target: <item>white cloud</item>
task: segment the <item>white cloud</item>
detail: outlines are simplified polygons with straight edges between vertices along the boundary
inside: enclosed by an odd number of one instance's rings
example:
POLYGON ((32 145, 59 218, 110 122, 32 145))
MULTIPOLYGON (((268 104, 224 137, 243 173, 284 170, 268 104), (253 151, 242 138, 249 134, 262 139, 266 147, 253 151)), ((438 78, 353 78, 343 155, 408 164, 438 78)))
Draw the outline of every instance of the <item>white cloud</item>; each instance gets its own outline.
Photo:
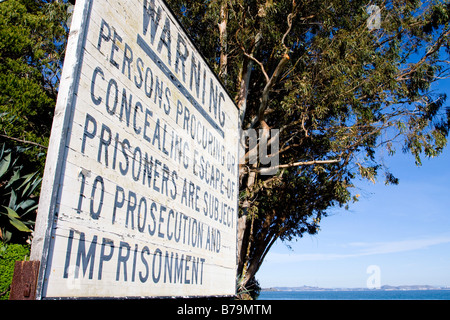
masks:
POLYGON ((429 238, 415 239, 405 240, 390 242, 380 242, 372 244, 368 243, 365 249, 361 250, 360 255, 366 255, 383 254, 401 252, 416 250, 426 248, 430 246, 442 244, 450 242, 450 236, 439 236, 441 237, 429 238))
POLYGON ((441 244, 450 243, 450 236, 437 236, 439 237, 414 239, 386 242, 375 242, 371 243, 363 242, 356 242, 348 244, 347 248, 351 248, 348 253, 304 253, 300 254, 292 253, 282 253, 270 252, 266 258, 266 262, 277 263, 288 263, 306 261, 318 261, 342 259, 364 256, 386 254, 410 251, 422 249, 432 246, 441 244))

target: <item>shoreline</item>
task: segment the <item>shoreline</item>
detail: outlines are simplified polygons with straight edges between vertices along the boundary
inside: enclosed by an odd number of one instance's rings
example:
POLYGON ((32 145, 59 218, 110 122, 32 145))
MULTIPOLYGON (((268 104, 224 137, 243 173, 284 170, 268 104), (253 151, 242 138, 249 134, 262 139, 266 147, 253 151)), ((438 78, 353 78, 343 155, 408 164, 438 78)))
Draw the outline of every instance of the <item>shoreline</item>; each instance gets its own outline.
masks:
POLYGON ((444 286, 417 285, 408 285, 396 286, 384 285, 379 288, 326 288, 305 286, 299 287, 275 287, 261 288, 261 292, 309 292, 332 291, 422 291, 445 290, 450 290, 450 287, 444 286))

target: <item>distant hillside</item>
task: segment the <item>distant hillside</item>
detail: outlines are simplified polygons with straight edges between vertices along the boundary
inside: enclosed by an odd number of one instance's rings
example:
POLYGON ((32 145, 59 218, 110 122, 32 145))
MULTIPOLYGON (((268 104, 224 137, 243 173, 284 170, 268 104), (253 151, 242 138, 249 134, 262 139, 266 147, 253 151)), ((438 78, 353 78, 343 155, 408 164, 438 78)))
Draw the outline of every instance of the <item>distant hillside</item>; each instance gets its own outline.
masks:
POLYGON ((379 290, 383 291, 404 290, 450 290, 450 287, 443 287, 427 285, 403 285, 399 286, 383 285, 379 289, 357 288, 324 288, 308 286, 294 287, 279 287, 263 288, 262 291, 368 291, 379 290))

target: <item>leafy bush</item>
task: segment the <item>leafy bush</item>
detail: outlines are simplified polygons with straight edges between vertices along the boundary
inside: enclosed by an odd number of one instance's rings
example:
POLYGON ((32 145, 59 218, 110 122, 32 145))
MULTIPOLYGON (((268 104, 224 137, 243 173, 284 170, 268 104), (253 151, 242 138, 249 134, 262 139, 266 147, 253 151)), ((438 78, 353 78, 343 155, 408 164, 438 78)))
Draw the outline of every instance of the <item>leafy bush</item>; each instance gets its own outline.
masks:
POLYGON ((9 299, 9 295, 10 287, 12 281, 14 269, 15 261, 21 261, 27 259, 29 256, 30 251, 30 247, 28 244, 24 245, 16 244, 4 244, 0 241, 0 300, 5 300, 9 299))
POLYGON ((35 220, 38 203, 38 198, 36 193, 39 188, 42 179, 38 172, 27 174, 22 174, 23 166, 19 164, 19 156, 27 149, 18 147, 12 149, 6 148, 5 143, 0 146, 0 237, 3 242, 25 243, 28 239, 31 233, 35 220))

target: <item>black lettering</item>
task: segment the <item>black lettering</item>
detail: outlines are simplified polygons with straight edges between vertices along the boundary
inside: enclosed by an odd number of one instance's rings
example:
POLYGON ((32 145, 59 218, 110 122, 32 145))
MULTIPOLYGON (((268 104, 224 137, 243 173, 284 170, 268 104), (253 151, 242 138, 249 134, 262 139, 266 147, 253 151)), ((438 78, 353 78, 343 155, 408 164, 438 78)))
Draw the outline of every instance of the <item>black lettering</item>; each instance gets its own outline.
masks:
POLYGON ((187 215, 183 215, 184 222, 183 235, 183 244, 185 243, 186 239, 186 222, 188 221, 189 217, 187 215))
POLYGON ((200 208, 198 206, 198 199, 200 198, 199 194, 200 192, 200 188, 197 184, 195 192, 195 210, 198 212, 200 212, 200 208))
POLYGON ((184 115, 183 130, 184 128, 187 132, 189 129, 189 125, 190 113, 188 108, 186 106, 184 111, 184 115))
POLYGON ((134 151, 133 161, 132 170, 132 174, 133 180, 138 181, 140 177, 141 168, 142 164, 142 153, 139 147, 136 147, 134 151), (136 163, 138 167, 137 174, 136 172, 136 163), (136 155, 139 154, 139 156, 136 155), (136 158, 139 157, 139 159, 136 158))
POLYGON ((104 182, 102 177, 98 175, 94 181, 92 190, 91 194, 90 207, 90 215, 92 219, 98 220, 98 219, 100 215, 103 203, 104 193, 105 192, 104 187, 104 182), (100 194, 100 198, 97 210, 94 210, 94 201, 95 195, 97 188, 98 183, 100 183, 101 187, 100 194))
POLYGON ((141 103, 142 102, 137 101, 135 107, 134 117, 133 120, 133 127, 134 131, 138 136, 141 132, 142 128, 140 127, 138 128, 136 123, 136 119, 138 111, 138 107, 142 113, 143 109, 143 107, 141 103))
POLYGON ((169 115, 171 107, 170 100, 171 95, 171 91, 170 91, 169 87, 166 87, 165 91, 166 103, 164 105, 164 110, 167 116, 168 115, 169 115))
POLYGON ((155 92, 154 101, 155 105, 158 99, 159 102, 159 106, 161 109, 162 103, 162 96, 164 84, 157 76, 156 79, 155 92))
POLYGON ((115 30, 114 29, 113 36, 111 49, 110 56, 110 60, 109 58, 110 63, 118 69, 119 69, 119 65, 118 64, 114 59, 114 52, 117 51, 118 51, 119 47, 117 46, 116 41, 122 42, 122 38, 117 34, 115 30))
POLYGON ((135 76, 134 79, 136 87, 139 89, 141 88, 143 80, 143 76, 142 72, 144 65, 144 64, 141 58, 139 56, 136 61, 137 68, 136 68, 139 74, 139 81, 138 83, 138 79, 135 74, 135 76))
POLYGON ((121 145, 122 145, 122 153, 125 159, 126 166, 124 167, 122 166, 122 162, 119 163, 119 167, 121 174, 125 176, 127 174, 129 166, 129 161, 126 149, 125 148, 127 145, 128 149, 130 148, 130 144, 128 140, 129 139, 124 139, 121 145))
POLYGON ((157 49, 157 50, 160 54, 163 46, 165 46, 167 50, 167 56, 169 67, 171 64, 171 36, 170 25, 170 21, 168 17, 166 17, 164 27, 161 34, 157 49))
POLYGON ((117 155, 119 140, 119 133, 116 133, 116 135, 114 141, 113 156, 113 160, 112 169, 115 170, 116 166, 117 155))
POLYGON ((161 224, 165 222, 164 221, 163 212, 166 212, 167 209, 166 206, 162 205, 160 207, 159 223, 158 228, 158 237, 163 238, 164 238, 164 234, 165 233, 161 232, 161 224))
POLYGON ((114 79, 110 79, 110 80, 108 83, 106 95, 106 109, 109 114, 112 115, 115 113, 118 101, 118 87, 117 83, 114 79), (113 102, 113 107, 111 110, 110 105, 110 101, 111 89, 114 85, 114 92, 113 90, 114 95, 113 102))
POLYGON ((131 281, 134 282, 135 280, 136 264, 137 254, 138 248, 138 244, 135 244, 135 247, 133 257, 132 275, 132 277, 131 281))
POLYGON ((108 24, 102 19, 101 23, 99 36, 98 41, 97 49, 100 51, 102 39, 106 41, 109 41, 110 39, 110 28, 108 24), (107 30, 107 36, 104 32, 105 27, 107 30))
POLYGON ((88 139, 92 139, 95 137, 96 133, 97 125, 96 121, 91 115, 87 113, 86 116, 84 128, 82 143, 81 149, 81 153, 85 154, 84 153, 85 151, 86 137, 90 138, 88 139), (93 126, 92 130, 89 130, 89 124, 90 122, 93 126))
MULTIPOLYGON (((180 61, 181 59, 181 66, 182 76, 183 82, 186 82, 185 75, 186 77, 185 68, 185 62, 189 54, 186 44, 184 40, 180 34, 178 34, 177 44, 177 48, 175 66, 175 72, 178 73, 179 71, 179 67, 180 61), (183 49, 180 49, 182 45, 183 49)), ((192 79, 192 75, 191 74, 191 79, 192 79)), ((192 80, 191 81, 191 86, 192 84, 192 80)))
POLYGON ((164 154, 169 155, 169 153, 166 149, 165 147, 166 141, 167 126, 166 123, 164 123, 163 134, 162 146, 162 150, 164 154))
POLYGON ((165 258, 164 278, 164 283, 167 283, 167 277, 168 279, 170 284, 172 281, 172 270, 173 256, 173 252, 171 252, 170 257, 170 262, 169 259, 169 253, 170 252, 166 251, 165 258))
POLYGON ((198 258, 193 257, 192 261, 192 273, 191 278, 192 284, 198 284, 198 263, 200 259, 198 258))
POLYGON ((161 250, 158 247, 155 251, 153 258, 152 271, 152 275, 153 281, 154 283, 158 283, 160 279, 161 272, 162 254, 161 250), (157 258, 158 256, 159 258, 159 264, 158 268, 156 268, 155 262, 157 258), (156 271, 156 269, 157 270, 157 274, 156 271))
POLYGON ((190 280, 187 279, 187 275, 189 268, 190 268, 188 263, 191 261, 191 257, 190 255, 186 255, 185 260, 185 264, 184 279, 185 279, 184 283, 186 284, 190 284, 190 280))
POLYGON ((106 261, 110 261, 113 255, 114 251, 114 244, 113 240, 103 238, 100 255, 99 263, 98 280, 102 280, 103 262, 106 261), (110 250, 109 254, 105 254, 105 250, 107 244, 110 248, 110 250))
POLYGON ((149 267, 146 259, 144 255, 145 254, 150 255, 150 251, 148 247, 146 246, 144 246, 141 252, 141 260, 145 267, 145 275, 144 277, 142 271, 139 272, 139 278, 142 283, 144 283, 147 281, 149 274, 149 267))
POLYGON ((186 206, 188 205, 187 202, 187 179, 185 178, 184 180, 182 193, 181 194, 181 203, 183 203, 183 200, 186 206))
POLYGON ((200 60, 196 66, 195 56, 193 55, 192 54, 191 64, 190 83, 190 89, 191 91, 193 87, 193 83, 195 80, 195 84, 196 94, 197 98, 199 98, 200 84, 200 76, 201 70, 200 72, 201 67, 200 60))
POLYGON ((195 133, 196 127, 196 119, 195 114, 192 114, 191 118, 190 119, 190 135, 193 140, 195 139, 196 131, 195 133))
POLYGON ((179 116, 182 116, 183 114, 183 108, 184 110, 183 104, 179 101, 181 100, 177 100, 177 107, 176 122, 178 125, 178 120, 179 116))
POLYGON ((158 7, 157 11, 155 13, 155 1, 153 0, 144 0, 143 3, 143 33, 145 36, 148 30, 149 24, 151 21, 150 30, 151 44, 153 44, 156 32, 158 28, 160 19, 161 17, 161 7, 158 7))
POLYGON ((96 80, 97 74, 100 74, 102 79, 105 80, 103 71, 102 70, 100 67, 96 67, 93 73, 91 84, 91 99, 95 105, 99 105, 101 103, 102 99, 101 97, 96 97, 94 93, 94 91, 96 80))
POLYGON ((174 211, 175 210, 171 209, 170 208, 167 220, 167 236, 168 240, 171 240, 173 236, 173 231, 171 231, 170 226, 171 215, 173 218, 174 216, 174 211))
POLYGON ((117 266, 116 275, 116 281, 119 281, 120 277, 120 274, 121 264, 123 264, 123 273, 124 281, 127 281, 127 262, 129 258, 130 254, 130 246, 127 242, 121 241, 120 244, 119 249, 117 266), (124 247, 125 249, 126 247, 126 252, 124 255, 122 252, 124 247))
POLYGON ((176 171, 172 171, 172 180, 173 188, 170 192, 170 195, 173 200, 175 200, 177 193, 177 188, 176 181, 174 181, 178 178, 177 173, 176 171))
MULTIPOLYGON (((222 91, 219 94, 218 110, 219 110, 218 114, 219 118, 219 122, 222 127, 225 125, 225 115, 224 111, 220 111, 222 110, 222 105, 221 101, 223 100, 225 103, 225 97, 222 91)), ((222 164, 223 166, 223 161, 222 164)))
POLYGON ((76 261, 75 276, 76 280, 79 276, 80 262, 82 263, 83 271, 83 277, 84 277, 88 266, 90 263, 89 274, 89 279, 92 279, 93 275, 94 262, 95 258, 95 253, 97 241, 97 237, 98 236, 94 235, 90 246, 87 254, 86 255, 85 240, 85 234, 82 232, 80 232, 80 240, 79 238, 77 257, 76 261))
POLYGON ((122 100, 120 112, 120 118, 119 116, 120 121, 123 121, 124 112, 125 110, 126 123, 127 127, 129 127, 130 121, 131 112, 132 104, 132 97, 131 93, 129 96, 129 100, 127 103, 126 90, 124 87, 122 94, 122 100))
POLYGON ((144 165, 143 180, 143 184, 145 184, 145 179, 147 176, 147 182, 149 188, 151 186, 151 182, 153 166, 153 158, 154 157, 150 156, 150 160, 148 159, 148 155, 149 154, 145 153, 144 160, 144 165))
POLYGON ((68 239, 66 254, 65 264, 64 269, 63 278, 68 278, 69 274, 70 259, 71 255, 73 238, 74 236, 74 230, 70 229, 68 239))
POLYGON ((131 215, 131 229, 134 229, 134 212, 136 208, 137 204, 137 200, 136 195, 133 191, 130 190, 128 196, 128 200, 126 218, 125 227, 127 227, 128 229, 129 218, 131 215))
POLYGON ((147 203, 145 197, 141 197, 140 201, 139 202, 137 217, 137 223, 139 232, 144 232, 145 222, 146 224, 147 208, 147 203), (141 210, 143 207, 143 219, 141 216, 141 210), (141 222, 142 219, 142 224, 141 222))
POLYGON ((85 181, 86 179, 84 173, 83 175, 83 170, 79 173, 79 177, 81 177, 81 185, 79 194, 79 198, 76 212, 79 214, 81 213, 82 209, 82 202, 85 197, 84 195, 85 181))
POLYGON ((174 236, 176 242, 179 242, 181 234, 181 221, 183 214, 183 213, 179 212, 181 213, 176 212, 175 219, 174 236), (178 232, 178 237, 177 234, 177 230, 178 232), (179 215, 179 220, 178 218, 179 215))
POLYGON ((97 161, 101 164, 101 157, 103 146, 105 150, 104 152, 104 156, 105 166, 108 167, 108 147, 111 143, 112 134, 110 128, 104 124, 102 124, 101 134, 100 139, 98 153, 97 161), (105 135, 105 131, 108 135, 108 137, 106 140, 105 135))
POLYGON ((157 206, 155 202, 152 202, 151 206, 150 207, 150 213, 153 223, 153 228, 151 228, 151 224, 149 223, 148 227, 148 231, 151 236, 153 236, 156 230, 156 220, 154 212, 154 210, 157 210, 157 206))
POLYGON ((115 196, 114 205, 112 216, 112 224, 114 224, 115 223, 116 211, 117 208, 122 208, 124 204, 125 200, 125 193, 123 188, 117 185, 116 188, 115 196), (122 199, 119 203, 118 199, 119 197, 119 191, 121 194, 122 199))
POLYGON ((176 253, 175 261, 174 278, 174 283, 177 283, 177 279, 179 283, 182 283, 183 275, 183 265, 184 255, 182 254, 179 260, 178 255, 178 253, 176 253))
POLYGON ((213 106, 214 114, 214 118, 217 118, 217 112, 218 104, 217 97, 218 89, 216 85, 214 91, 214 84, 212 78, 210 81, 210 97, 209 108, 209 112, 212 112, 212 108, 213 106))
POLYGON ((158 145, 158 149, 161 150, 160 139, 160 119, 158 118, 155 124, 155 126, 153 138, 152 143, 154 147, 155 145, 155 141, 157 141, 158 145))
POLYGON ((160 188, 157 185, 156 180, 160 175, 158 171, 158 165, 161 165, 161 162, 157 159, 155 159, 154 164, 153 181, 153 189, 158 192, 160 192, 160 188))
POLYGON ((202 90, 203 88, 202 95, 202 103, 204 106, 205 102, 206 88, 205 89, 206 85, 206 68, 203 72, 203 86, 202 90))
POLYGON ((185 142, 184 144, 183 153, 184 157, 183 158, 183 165, 185 169, 187 169, 189 165, 189 159, 188 155, 189 153, 189 146, 188 142, 185 142))
POLYGON ((131 48, 126 42, 125 45, 123 60, 122 69, 122 73, 123 75, 125 71, 125 67, 127 66, 128 72, 128 77, 131 81, 131 64, 133 60, 133 53, 131 48), (127 53, 128 51, 129 55, 127 53))
POLYGON ((189 187, 189 202, 188 206, 192 208, 193 208, 194 204, 194 196, 195 186, 193 182, 191 181, 190 180, 189 187))
POLYGON ((170 174, 168 166, 165 164, 163 164, 162 177, 161 189, 161 193, 164 194, 164 188, 165 190, 165 194, 168 195, 168 191, 167 182, 169 178, 169 174, 170 174))
POLYGON ((143 136, 146 141, 151 142, 151 140, 149 136, 147 134, 147 129, 150 125, 150 122, 148 120, 148 116, 153 117, 153 114, 151 110, 147 109, 146 108, 145 114, 144 129, 143 136))
POLYGON ((205 259, 203 258, 200 259, 199 257, 200 261, 201 261, 201 267, 200 276, 201 274, 200 280, 200 284, 202 284, 203 270, 203 264, 205 261, 205 259))
POLYGON ((146 96, 150 99, 153 91, 153 74, 150 68, 147 68, 145 74, 145 85, 144 87, 146 96), (149 73, 150 75, 150 86, 148 83, 149 77, 149 73))

